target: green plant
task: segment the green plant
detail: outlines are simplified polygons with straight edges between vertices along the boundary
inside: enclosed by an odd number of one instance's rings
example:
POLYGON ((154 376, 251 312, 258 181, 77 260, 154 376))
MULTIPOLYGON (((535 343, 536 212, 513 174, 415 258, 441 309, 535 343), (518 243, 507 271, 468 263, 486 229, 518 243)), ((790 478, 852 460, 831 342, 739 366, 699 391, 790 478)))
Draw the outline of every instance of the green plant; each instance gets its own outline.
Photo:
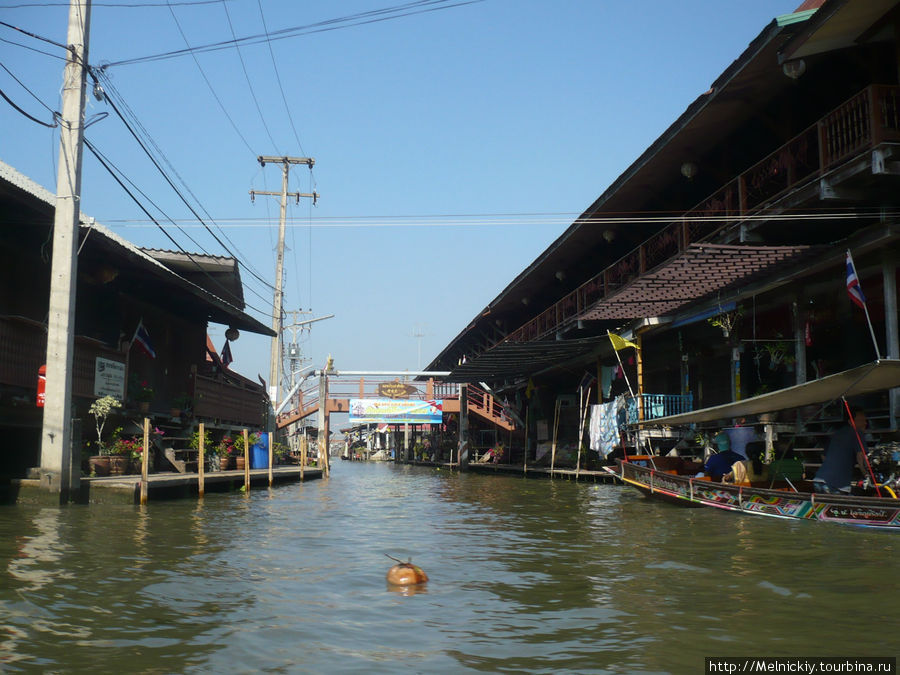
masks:
POLYGON ((183 392, 179 395, 172 399, 172 407, 185 411, 190 411, 193 407, 193 398, 186 393, 183 392))
POLYGON ((131 399, 140 402, 149 402, 153 400, 154 394, 154 390, 147 380, 140 379, 136 374, 132 374, 129 379, 129 383, 128 392, 131 399))
MULTIPOLYGON (((207 452, 213 452, 217 453, 217 447, 213 444, 210 432, 206 430, 203 435, 204 443, 204 450, 207 452)), ((190 447, 193 449, 199 449, 200 445, 200 431, 198 430, 192 433, 190 441, 190 447)))
POLYGON ((89 409, 89 413, 95 417, 95 423, 98 439, 97 444, 102 455, 104 450, 104 444, 102 438, 102 432, 108 417, 114 410, 122 407, 121 402, 111 396, 107 395, 93 402, 89 409))
MULTIPOLYGON (((243 433, 235 435, 233 446, 234 448, 234 454, 239 455, 243 455, 245 450, 243 433)), ((260 435, 257 431, 249 434, 248 440, 249 442, 249 448, 260 442, 260 435)))

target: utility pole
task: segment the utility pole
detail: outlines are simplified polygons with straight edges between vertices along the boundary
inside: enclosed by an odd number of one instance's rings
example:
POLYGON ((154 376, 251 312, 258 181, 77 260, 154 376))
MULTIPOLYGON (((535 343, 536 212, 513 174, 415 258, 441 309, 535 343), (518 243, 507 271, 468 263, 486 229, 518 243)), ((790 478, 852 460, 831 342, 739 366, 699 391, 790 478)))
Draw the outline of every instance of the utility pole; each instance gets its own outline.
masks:
POLYGON ((64 73, 56 203, 53 234, 46 363, 46 391, 41 442, 41 468, 49 489, 60 494, 60 502, 67 502, 72 487, 71 464, 71 411, 74 347, 75 298, 77 283, 77 250, 80 204, 83 130, 91 5, 91 0, 71 0, 67 36, 68 53, 64 73))
POLYGON ((280 218, 273 311, 273 323, 272 327, 276 334, 272 341, 270 364, 269 393, 271 401, 277 402, 282 360, 281 348, 283 287, 283 266, 287 197, 294 197, 299 205, 299 197, 310 197, 315 205, 319 197, 318 193, 288 193, 288 181, 291 164, 306 164, 311 170, 315 163, 315 159, 298 157, 259 156, 258 161, 263 168, 268 163, 282 163, 282 192, 260 191, 250 190, 251 201, 255 201, 255 195, 280 196, 280 218))

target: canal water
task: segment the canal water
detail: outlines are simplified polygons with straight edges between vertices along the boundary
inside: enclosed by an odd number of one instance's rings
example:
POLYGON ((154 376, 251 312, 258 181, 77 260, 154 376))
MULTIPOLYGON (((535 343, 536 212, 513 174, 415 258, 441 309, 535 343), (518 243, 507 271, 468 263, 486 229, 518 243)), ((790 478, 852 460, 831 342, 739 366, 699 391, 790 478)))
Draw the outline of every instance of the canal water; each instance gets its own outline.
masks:
POLYGON ((706 656, 896 656, 900 650, 900 535, 829 525, 788 522, 650 502, 629 488, 585 482, 460 474, 443 469, 337 462, 330 479, 171 502, 151 503, 148 507, 99 505, 52 508, 22 505, 0 508, 0 672, 287 673, 400 673, 519 672, 702 673, 706 656), (401 592, 388 588, 384 575, 392 563, 385 555, 414 560, 431 578, 421 590, 401 592))

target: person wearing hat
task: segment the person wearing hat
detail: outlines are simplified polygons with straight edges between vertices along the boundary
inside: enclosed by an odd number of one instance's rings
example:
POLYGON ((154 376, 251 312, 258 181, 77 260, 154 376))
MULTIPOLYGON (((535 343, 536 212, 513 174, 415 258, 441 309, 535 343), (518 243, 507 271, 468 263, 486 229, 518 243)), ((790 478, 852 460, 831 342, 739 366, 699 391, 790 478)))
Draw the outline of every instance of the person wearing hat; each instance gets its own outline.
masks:
POLYGON ((713 441, 719 452, 710 456, 704 464, 704 470, 707 475, 714 480, 720 481, 724 475, 730 472, 733 464, 744 459, 744 457, 730 449, 730 441, 728 435, 721 431, 714 437, 713 441))

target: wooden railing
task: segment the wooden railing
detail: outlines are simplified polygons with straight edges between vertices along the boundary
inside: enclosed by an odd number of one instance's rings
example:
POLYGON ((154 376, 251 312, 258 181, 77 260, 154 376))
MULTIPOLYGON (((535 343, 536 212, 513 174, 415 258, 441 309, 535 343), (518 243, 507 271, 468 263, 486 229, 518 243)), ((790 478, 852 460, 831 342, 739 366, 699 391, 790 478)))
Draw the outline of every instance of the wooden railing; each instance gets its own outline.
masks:
MULTIPOLYGON (((0 322, 0 362, 0 384, 37 391, 38 368, 45 363, 47 338, 46 327, 39 322, 19 317, 1 317, 0 322)), ((96 340, 76 335, 74 344, 72 394, 77 397, 94 398, 94 382, 96 371, 96 358, 100 357, 124 363, 127 357, 124 353, 111 349, 96 340)))
POLYGON ((194 379, 194 415, 199 418, 215 420, 219 423, 261 427, 265 420, 265 395, 260 385, 233 383, 197 374, 194 379))
POLYGON ((721 187, 717 191, 573 291, 510 334, 501 341, 525 342, 542 338, 561 328, 595 303, 681 253, 692 243, 703 242, 747 216, 762 213, 787 192, 822 175, 838 165, 883 142, 900 141, 900 87, 871 85, 830 113, 721 187))
POLYGON ((627 399, 626 404, 627 424, 636 424, 640 419, 647 420, 660 418, 692 411, 693 407, 693 394, 679 395, 655 394, 640 394, 636 397, 627 399))
POLYGON ((468 384, 466 388, 467 395, 466 399, 469 412, 473 412, 502 428, 507 430, 511 430, 515 428, 515 424, 505 412, 504 406, 495 399, 491 394, 472 384, 468 384))

